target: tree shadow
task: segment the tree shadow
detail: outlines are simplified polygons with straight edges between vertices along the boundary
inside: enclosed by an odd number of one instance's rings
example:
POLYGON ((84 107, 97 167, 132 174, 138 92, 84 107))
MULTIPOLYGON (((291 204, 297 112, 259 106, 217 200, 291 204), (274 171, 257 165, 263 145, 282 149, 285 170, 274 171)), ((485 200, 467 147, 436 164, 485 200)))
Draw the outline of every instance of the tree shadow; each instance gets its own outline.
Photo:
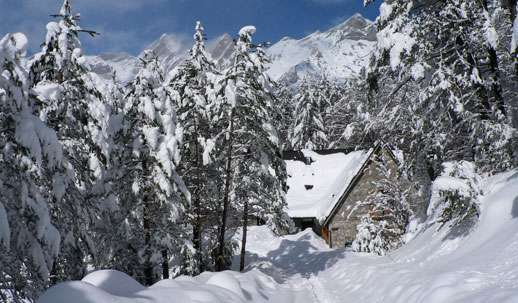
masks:
POLYGON ((315 239, 310 234, 306 234, 297 239, 293 240, 283 239, 279 247, 275 250, 271 251, 265 256, 261 256, 247 251, 246 259, 249 265, 246 270, 256 269, 274 278, 277 283, 284 283, 291 277, 298 275, 305 277, 309 277, 327 269, 336 263, 337 261, 345 258, 345 249, 324 250, 311 244, 311 239, 315 239))
POLYGON ((511 212, 513 218, 518 218, 518 196, 514 198, 513 203, 512 209, 511 212))

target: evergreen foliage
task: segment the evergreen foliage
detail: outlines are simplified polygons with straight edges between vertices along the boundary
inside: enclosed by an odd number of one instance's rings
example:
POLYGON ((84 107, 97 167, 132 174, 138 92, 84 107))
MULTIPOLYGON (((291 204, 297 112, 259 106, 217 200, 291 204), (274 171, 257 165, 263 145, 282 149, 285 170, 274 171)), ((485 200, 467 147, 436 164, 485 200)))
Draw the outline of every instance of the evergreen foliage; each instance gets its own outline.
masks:
POLYGON ((169 85, 172 90, 177 110, 178 121, 182 127, 183 133, 183 143, 180 149, 182 161, 178 171, 186 184, 192 198, 192 206, 187 211, 192 225, 194 256, 185 256, 187 260, 185 273, 197 275, 213 265, 207 255, 203 256, 203 251, 213 249, 211 244, 216 235, 214 228, 218 223, 213 214, 218 211, 218 192, 221 184, 216 181, 219 176, 219 171, 213 158, 212 151, 214 144, 214 138, 217 134, 212 127, 214 108, 214 88, 217 72, 215 64, 206 52, 204 43, 205 37, 203 25, 199 21, 196 25, 196 31, 194 37, 195 42, 190 52, 190 57, 178 70, 173 72, 169 85), (210 247, 203 247, 205 243, 210 247), (205 237, 207 241, 203 241, 205 237))
POLYGON ((71 279, 80 279, 86 273, 86 258, 96 258, 96 252, 91 234, 87 232, 95 222, 99 207, 98 200, 103 194, 103 186, 102 182, 109 153, 110 144, 107 133, 111 110, 106 104, 90 79, 80 48, 79 33, 84 31, 78 25, 79 15, 73 15, 70 2, 65 0, 61 9, 54 17, 60 21, 47 24, 47 36, 41 52, 35 55, 30 64, 30 74, 32 93, 35 97, 36 112, 42 121, 56 132, 59 141, 63 147, 64 158, 61 166, 49 171, 53 196, 50 205, 51 215, 61 235, 63 246, 56 266, 53 270, 54 282, 71 279))
POLYGON ((28 95, 28 75, 21 63, 26 45, 26 38, 21 34, 9 34, 0 39, 0 190, 0 290, 0 299, 4 301, 34 298, 46 287, 56 258, 60 248, 60 234, 50 216, 50 207, 48 202, 49 184, 45 171, 60 165, 62 160, 62 151, 54 131, 50 129, 33 114, 33 108, 28 95))
MULTIPOLYGON (((206 50, 204 29, 200 21, 195 26, 194 43, 186 60, 167 73, 154 53, 145 50, 137 76, 124 87, 115 74, 111 81, 91 73, 81 50, 80 34, 98 34, 79 27, 80 15, 72 12, 71 1, 66 0, 48 27, 42 50, 29 59, 25 58, 27 39, 23 34, 8 34, 0 40, 0 301, 33 302, 49 285, 66 280, 80 280, 88 269, 113 268, 128 273, 146 285, 180 274, 197 275, 207 270, 229 269, 236 246, 231 237, 238 228, 242 228, 241 269, 245 267, 247 225, 257 218, 279 234, 290 229, 290 220, 285 212, 286 172, 282 150, 341 148, 353 150, 371 148, 380 138, 402 153, 401 174, 391 171, 382 158, 375 159, 376 174, 386 177, 374 183, 375 189, 360 205, 370 210, 361 220, 353 249, 382 255, 401 246, 411 216, 452 229, 470 227, 478 220, 481 175, 489 175, 518 166, 518 24, 516 0, 382 1, 377 23, 378 41, 370 63, 359 78, 340 83, 326 77, 304 80, 298 88, 272 81, 266 73, 271 63, 263 46, 252 44, 253 26, 243 27, 238 36, 231 60, 222 68, 213 62, 206 50)), ((366 6, 375 0, 363 0, 366 6)))
POLYGON ((384 255, 390 251, 400 247, 403 243, 403 237, 406 231, 411 213, 409 207, 409 191, 405 183, 398 179, 403 179, 397 172, 391 171, 387 164, 385 159, 381 156, 376 160, 375 167, 378 175, 383 176, 380 180, 374 182, 375 187, 363 203, 369 210, 368 214, 363 216, 360 223, 357 227, 358 232, 355 240, 353 243, 353 250, 360 252, 371 252, 380 255, 384 255))
MULTIPOLYGON (((241 29, 233 58, 233 64, 225 73, 224 77, 221 81, 219 110, 227 126, 223 146, 227 147, 225 177, 226 187, 223 206, 222 222, 225 222, 230 207, 241 208, 243 217, 242 223, 243 229, 242 257, 241 268, 244 267, 244 250, 246 246, 246 228, 248 224, 248 218, 252 214, 266 221, 271 228, 278 231, 286 226, 284 210, 286 204, 284 194, 286 187, 286 173, 281 153, 281 143, 274 125, 273 116, 276 108, 274 96, 272 92, 273 84, 264 71, 265 59, 264 52, 258 47, 252 47, 252 36, 255 32, 255 27, 249 26, 241 29), (255 54, 251 49, 255 48, 255 54)), ((222 269, 226 222, 220 231, 218 256, 220 264, 218 270, 222 269)))
POLYGON ((328 144, 328 140, 324 124, 325 109, 328 101, 324 95, 325 91, 320 90, 319 86, 304 79, 299 88, 299 93, 294 97, 297 101, 295 111, 295 119, 291 133, 291 146, 295 149, 305 149, 316 150, 326 148, 328 144))
POLYGON ((186 222, 183 222, 183 215, 190 199, 188 192, 176 169, 180 160, 181 128, 177 127, 176 114, 173 99, 164 84, 163 74, 156 56, 150 52, 145 52, 142 62, 142 68, 134 81, 129 84, 124 104, 122 126, 116 137, 117 170, 113 177, 118 198, 118 226, 120 238, 113 251, 114 267, 130 274, 146 285, 151 285, 159 279, 169 276, 169 257, 178 255, 186 247, 186 222), (186 194, 183 200, 178 193, 186 194))

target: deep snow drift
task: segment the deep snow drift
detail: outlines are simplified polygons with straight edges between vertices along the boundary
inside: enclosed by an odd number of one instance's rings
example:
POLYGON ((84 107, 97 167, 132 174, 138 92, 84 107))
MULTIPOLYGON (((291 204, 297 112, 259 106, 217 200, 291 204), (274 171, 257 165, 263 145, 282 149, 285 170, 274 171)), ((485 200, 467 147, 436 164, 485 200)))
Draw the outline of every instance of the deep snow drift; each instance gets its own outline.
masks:
POLYGON ((355 253, 340 249, 329 249, 324 242, 308 230, 296 235, 277 237, 263 227, 252 227, 249 232, 247 261, 249 265, 245 274, 228 271, 221 273, 205 273, 195 278, 181 277, 177 279, 162 281, 149 288, 145 288, 126 275, 113 271, 97 272, 86 277, 83 281, 64 283, 49 290, 38 302, 43 303, 103 303, 122 302, 137 303, 244 302, 295 302, 300 303, 321 302, 390 302, 455 303, 498 302, 507 303, 518 302, 518 171, 496 176, 483 182, 484 196, 480 199, 481 214, 478 225, 467 235, 452 234, 448 228, 432 224, 427 226, 402 248, 384 257, 355 253))

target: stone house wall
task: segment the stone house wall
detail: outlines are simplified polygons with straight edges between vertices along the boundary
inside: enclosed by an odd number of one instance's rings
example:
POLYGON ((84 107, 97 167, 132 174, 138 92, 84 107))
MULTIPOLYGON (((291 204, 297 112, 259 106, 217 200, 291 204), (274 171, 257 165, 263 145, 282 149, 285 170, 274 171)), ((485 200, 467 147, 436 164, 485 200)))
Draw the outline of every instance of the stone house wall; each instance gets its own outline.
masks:
POLYGON ((345 197, 345 201, 340 201, 341 205, 326 227, 330 232, 330 241, 328 241, 331 247, 340 247, 349 246, 355 239, 357 232, 356 226, 360 223, 361 217, 370 211, 369 206, 363 204, 366 198, 376 190, 373 182, 387 177, 394 180, 394 182, 398 182, 398 168, 397 164, 389 154, 386 149, 381 148, 376 155, 372 156, 363 172, 357 180, 349 194, 345 197), (381 161, 385 161, 390 169, 390 176, 382 176, 377 169, 374 161, 381 161))

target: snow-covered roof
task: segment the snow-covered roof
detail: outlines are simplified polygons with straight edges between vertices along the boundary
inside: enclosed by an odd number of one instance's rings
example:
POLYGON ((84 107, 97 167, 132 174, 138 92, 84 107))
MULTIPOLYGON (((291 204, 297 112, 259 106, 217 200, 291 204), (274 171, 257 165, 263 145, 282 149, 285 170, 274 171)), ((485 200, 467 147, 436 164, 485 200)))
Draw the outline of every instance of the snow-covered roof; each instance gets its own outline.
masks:
POLYGON ((310 218, 314 217, 321 221, 327 218, 355 177, 360 171, 363 165, 368 159, 372 153, 372 149, 367 151, 366 150, 347 153, 338 152, 326 155, 307 150, 302 151, 305 157, 311 159, 311 163, 307 164, 302 161, 294 160, 286 160, 289 187, 287 195, 288 211, 289 216, 293 218, 310 218))

